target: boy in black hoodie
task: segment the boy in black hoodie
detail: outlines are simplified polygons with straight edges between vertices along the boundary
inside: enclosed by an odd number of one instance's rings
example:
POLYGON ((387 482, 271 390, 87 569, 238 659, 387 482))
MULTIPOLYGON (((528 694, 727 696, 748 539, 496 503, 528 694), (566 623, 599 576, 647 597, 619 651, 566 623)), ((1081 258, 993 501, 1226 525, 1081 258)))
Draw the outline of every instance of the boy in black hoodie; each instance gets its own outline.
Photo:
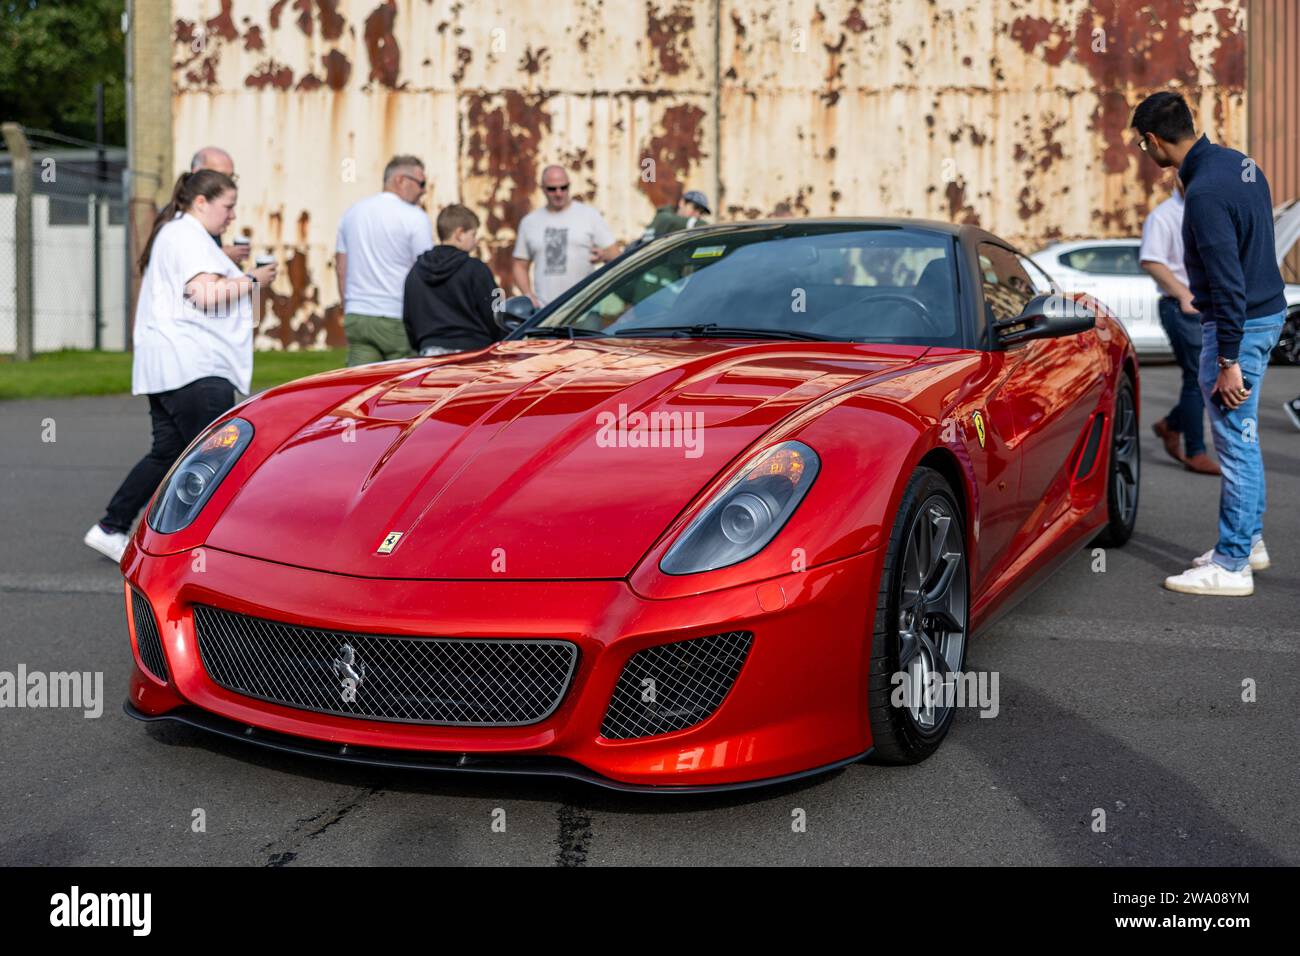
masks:
POLYGON ((437 217, 436 226, 440 244, 418 257, 404 283, 403 320, 411 347, 421 355, 438 355, 481 349, 503 338, 504 334, 493 309, 497 287, 490 269, 481 261, 468 255, 475 247, 479 220, 471 210, 459 203, 443 208, 437 217))

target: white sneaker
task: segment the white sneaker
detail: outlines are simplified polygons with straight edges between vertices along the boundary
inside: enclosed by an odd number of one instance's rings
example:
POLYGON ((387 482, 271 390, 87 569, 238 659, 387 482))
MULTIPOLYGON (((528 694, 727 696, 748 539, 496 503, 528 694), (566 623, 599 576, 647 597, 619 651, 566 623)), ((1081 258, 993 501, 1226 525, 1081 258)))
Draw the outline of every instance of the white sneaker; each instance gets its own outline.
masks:
POLYGON ((1253 581, 1252 572, 1249 566, 1238 572, 1229 571, 1214 563, 1193 568, 1178 575, 1165 578, 1164 587, 1169 590, 1182 593, 1217 596, 1248 596, 1253 594, 1253 581))
POLYGON ((126 534, 119 532, 106 532, 97 522, 86 534, 83 540, 85 544, 116 563, 120 563, 129 540, 126 534))
MULTIPOLYGON (((1263 571, 1268 569, 1271 565, 1269 554, 1262 539, 1253 545, 1249 557, 1249 565, 1252 571, 1263 571)), ((1203 567, 1211 564, 1213 553, 1213 549, 1193 559, 1193 567, 1203 567)))

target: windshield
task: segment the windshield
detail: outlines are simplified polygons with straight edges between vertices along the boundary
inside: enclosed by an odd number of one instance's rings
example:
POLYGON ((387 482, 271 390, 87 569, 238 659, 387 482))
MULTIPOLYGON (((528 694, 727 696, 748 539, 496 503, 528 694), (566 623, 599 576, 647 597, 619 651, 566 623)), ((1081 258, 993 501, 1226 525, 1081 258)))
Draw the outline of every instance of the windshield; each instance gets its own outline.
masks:
POLYGON ((885 343, 960 346, 953 236, 944 233, 893 226, 813 223, 747 227, 686 237, 657 244, 614 265, 526 331, 531 334, 627 335, 697 334, 723 336, 747 332, 782 337, 885 343))

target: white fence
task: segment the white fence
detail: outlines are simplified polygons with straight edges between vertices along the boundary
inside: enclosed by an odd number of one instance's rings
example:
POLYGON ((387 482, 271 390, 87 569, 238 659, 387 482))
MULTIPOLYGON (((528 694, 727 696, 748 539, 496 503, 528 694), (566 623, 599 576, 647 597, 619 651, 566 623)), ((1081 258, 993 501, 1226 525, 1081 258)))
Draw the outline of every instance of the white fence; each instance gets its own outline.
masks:
MULTIPOLYGON (((35 352, 94 348, 94 236, 89 198, 85 200, 87 213, 80 224, 52 225, 50 221, 50 196, 38 194, 33 197, 33 348, 35 352)), ((125 347, 126 226, 110 224, 109 203, 101 202, 101 348, 121 352, 125 347)), ((11 194, 0 194, 0 353, 14 353, 16 346, 16 261, 14 213, 15 197, 11 194)), ((56 201, 66 210, 71 199, 59 197, 56 201)))

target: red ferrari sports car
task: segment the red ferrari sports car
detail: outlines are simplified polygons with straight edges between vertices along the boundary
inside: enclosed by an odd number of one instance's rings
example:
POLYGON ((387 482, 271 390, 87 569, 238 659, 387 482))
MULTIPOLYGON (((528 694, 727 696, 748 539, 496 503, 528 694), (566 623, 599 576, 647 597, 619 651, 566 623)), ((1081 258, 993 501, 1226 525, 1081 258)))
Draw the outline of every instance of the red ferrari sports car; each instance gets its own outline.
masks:
POLYGON ((215 422, 181 457, 156 494, 121 563, 135 664, 127 709, 135 718, 176 720, 280 750, 381 765, 572 776, 619 789, 693 791, 780 781, 866 758, 904 764, 928 757, 948 732, 956 705, 949 695, 893 695, 894 688, 957 680, 970 638, 1092 538, 1123 545, 1133 530, 1138 501, 1138 363, 1122 325, 1095 300, 1065 298, 1035 263, 980 228, 903 219, 759 221, 692 229, 637 247, 531 316, 526 299, 507 302, 509 337, 482 351, 381 363, 317 375, 256 395, 215 422))

